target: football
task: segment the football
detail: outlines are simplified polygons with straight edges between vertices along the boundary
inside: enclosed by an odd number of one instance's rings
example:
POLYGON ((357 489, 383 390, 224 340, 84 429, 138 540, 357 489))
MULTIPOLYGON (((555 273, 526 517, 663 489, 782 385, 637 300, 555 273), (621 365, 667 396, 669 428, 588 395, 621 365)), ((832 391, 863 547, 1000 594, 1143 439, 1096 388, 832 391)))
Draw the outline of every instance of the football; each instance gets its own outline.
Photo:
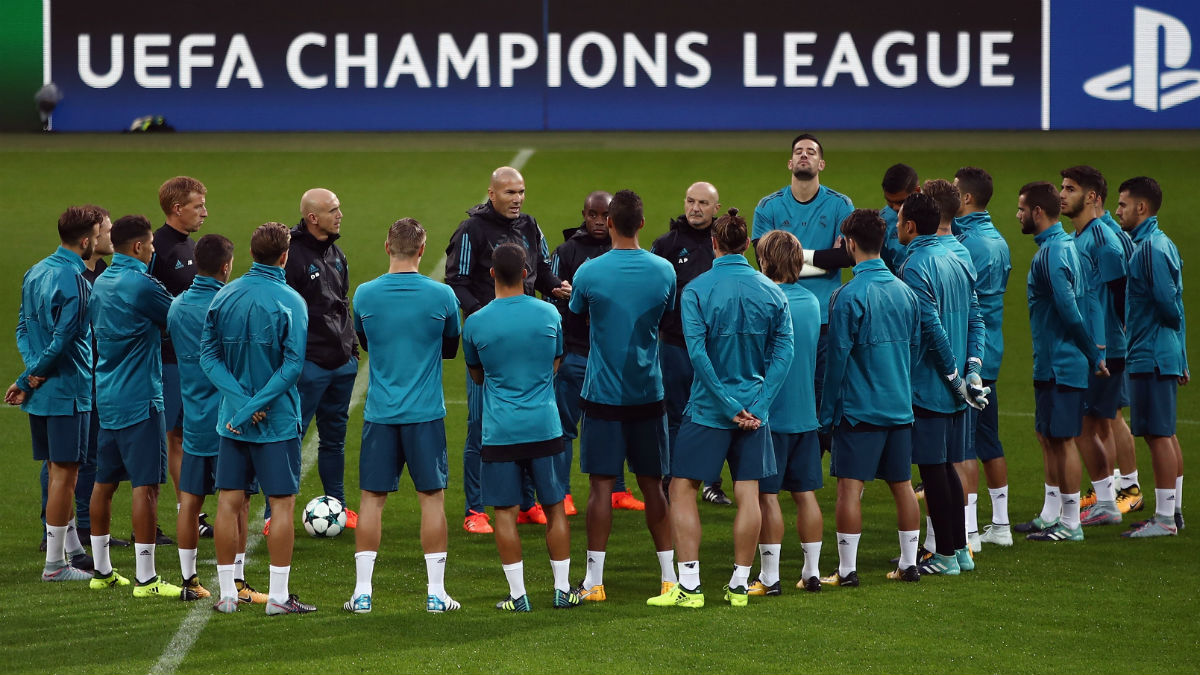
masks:
POLYGON ((345 509, 338 499, 324 495, 312 499, 305 507, 303 518, 303 526, 311 537, 337 537, 344 529, 346 524, 347 516, 345 509))

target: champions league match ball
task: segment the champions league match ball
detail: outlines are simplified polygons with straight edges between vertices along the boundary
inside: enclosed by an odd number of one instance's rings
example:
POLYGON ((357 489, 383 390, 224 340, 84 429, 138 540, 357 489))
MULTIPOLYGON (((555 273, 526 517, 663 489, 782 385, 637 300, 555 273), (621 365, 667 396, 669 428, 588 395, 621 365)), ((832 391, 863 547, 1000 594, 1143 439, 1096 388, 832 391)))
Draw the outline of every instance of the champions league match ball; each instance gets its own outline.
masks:
POLYGON ((339 499, 324 495, 312 499, 305 507, 303 518, 303 525, 308 534, 313 537, 336 537, 344 530, 347 520, 347 514, 339 499))

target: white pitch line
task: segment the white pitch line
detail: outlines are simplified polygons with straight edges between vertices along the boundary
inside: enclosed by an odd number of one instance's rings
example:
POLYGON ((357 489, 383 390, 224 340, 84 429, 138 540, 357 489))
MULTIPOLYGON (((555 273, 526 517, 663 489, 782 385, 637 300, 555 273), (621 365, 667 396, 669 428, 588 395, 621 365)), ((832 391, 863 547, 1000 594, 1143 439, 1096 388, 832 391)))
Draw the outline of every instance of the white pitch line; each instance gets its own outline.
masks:
MULTIPOLYGON (((195 601, 177 631, 154 665, 149 670, 150 675, 173 675, 189 652, 213 614, 213 610, 205 601, 195 601)), ((362 405, 366 392, 369 379, 367 368, 367 359, 364 358, 359 367, 355 382, 349 407, 351 411, 362 405)), ((302 447, 301 481, 307 475, 316 463, 317 455, 318 435, 314 430, 302 447)), ((260 510, 258 514, 249 525, 250 533, 247 540, 246 554, 247 562, 265 539, 261 532, 263 521, 260 510)))
MULTIPOLYGON (((177 632, 149 671, 150 675, 173 675, 184 660, 212 615, 212 611, 206 603, 196 602, 186 615, 177 632)), ((360 364, 351 399, 350 410, 357 408, 364 400, 369 378, 366 358, 360 364)), ((313 433, 302 447, 301 480, 310 471, 317 458, 317 434, 313 433)), ((261 533, 262 517, 258 516, 249 526, 251 532, 247 540, 247 560, 263 540, 261 533)), ((521 148, 510 163, 513 168, 521 169, 536 151, 531 148, 521 148)), ((429 276, 435 280, 443 282, 446 259, 443 253, 429 276)))

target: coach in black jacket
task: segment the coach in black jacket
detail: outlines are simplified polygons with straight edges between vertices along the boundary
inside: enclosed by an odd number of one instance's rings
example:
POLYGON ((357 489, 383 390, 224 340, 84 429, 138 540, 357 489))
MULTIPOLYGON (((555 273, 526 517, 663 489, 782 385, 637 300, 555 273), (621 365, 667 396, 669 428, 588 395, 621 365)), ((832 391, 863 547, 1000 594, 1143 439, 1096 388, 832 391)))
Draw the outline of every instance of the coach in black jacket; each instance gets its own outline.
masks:
MULTIPOLYGON (((561 299, 570 297, 570 284, 559 280, 551 271, 548 246, 535 219, 521 211, 526 194, 523 176, 513 167, 500 167, 492 173, 488 190, 488 200, 467 210, 469 218, 461 222, 451 238, 446 254, 445 282, 453 289, 465 318, 495 299, 494 281, 491 276, 492 252, 498 245, 508 242, 520 243, 526 249, 527 271, 524 287, 525 293, 532 296, 535 290, 546 296, 561 299)), ((480 482, 481 458, 482 388, 467 375, 468 431, 464 449, 463 481, 466 500, 464 530, 475 533, 492 533, 483 505, 480 482)), ((531 486, 527 484, 520 522, 525 522, 534 505, 531 486)))
MULTIPOLYGON (((299 390, 302 435, 315 415, 319 438, 317 466, 325 494, 337 498, 346 507, 344 481, 345 439, 350 401, 358 368, 358 347, 349 311, 348 293, 349 289, 348 268, 345 255, 335 242, 340 236, 340 225, 343 216, 337 196, 327 189, 315 188, 304 193, 301 202, 302 220, 292 231, 285 271, 287 284, 299 293, 307 303, 309 320, 304 368, 298 386, 299 390)), ((357 514, 347 508, 347 527, 356 527, 357 514)))
MULTIPOLYGON (((683 288, 699 275, 711 269, 715 257, 711 237, 711 227, 720 208, 718 191, 711 183, 697 182, 689 187, 685 194, 685 213, 671 221, 669 231, 653 242, 651 252, 666 259, 675 268, 677 283, 677 298, 682 296, 683 288)), ((670 453, 674 453, 676 436, 689 399, 693 378, 693 371, 683 335, 680 306, 678 304, 663 315, 660 325, 660 353, 668 421, 670 453)), ((705 501, 726 506, 733 502, 723 493, 720 479, 713 483, 705 485, 702 494, 705 501)))

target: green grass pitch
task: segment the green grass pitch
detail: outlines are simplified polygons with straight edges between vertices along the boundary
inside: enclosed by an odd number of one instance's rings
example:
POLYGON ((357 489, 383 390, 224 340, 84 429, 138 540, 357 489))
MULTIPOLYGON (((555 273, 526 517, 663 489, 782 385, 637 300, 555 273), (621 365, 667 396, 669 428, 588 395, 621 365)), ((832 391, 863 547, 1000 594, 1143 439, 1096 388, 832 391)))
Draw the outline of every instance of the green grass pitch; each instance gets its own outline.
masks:
MULTIPOLYGON (((898 543, 889 495, 879 484, 867 487, 859 568, 863 586, 810 595, 794 589, 803 557, 792 529, 784 543, 783 597, 754 599, 748 609, 734 611, 719 600, 732 562, 731 509, 700 505, 704 528, 701 561, 709 605, 698 611, 648 609, 643 602, 659 588, 654 554, 639 514, 616 513, 606 575, 609 602, 565 613, 549 611, 550 571, 540 528, 522 525, 527 581, 535 611, 525 616, 501 615, 490 606, 507 591, 491 537, 463 533, 460 462, 466 423, 462 358, 444 368, 451 481, 446 500, 450 534, 447 588, 464 609, 450 615, 426 615, 416 500, 405 477, 386 509, 383 543, 376 569, 374 613, 353 617, 340 610, 354 587, 353 533, 329 541, 297 536, 291 588, 321 610, 311 616, 269 619, 256 610, 215 617, 210 609, 40 581, 37 464, 30 460, 27 418, 15 408, 0 412, 0 448, 11 471, 8 497, 0 501, 0 555, 5 571, 0 672, 144 673, 477 672, 505 673, 684 672, 962 672, 966 673, 1187 672, 1197 669, 1200 546, 1190 529, 1168 540, 1124 541, 1113 527, 1088 530, 1086 543, 1050 545, 1019 541, 1011 548, 984 547, 974 573, 901 585, 883 579, 898 543)), ((536 150, 523 169, 528 188, 527 211, 537 216, 552 247, 561 241, 560 229, 578 224, 583 197, 592 189, 634 188, 646 202, 645 248, 681 210, 685 188, 696 179, 717 184, 723 205, 751 211, 759 198, 785 184, 788 132, 734 134, 538 134, 59 136, 0 136, 0 191, 7 258, 0 270, 0 370, 12 379, 23 369, 13 341, 22 273, 56 246, 56 216, 69 204, 98 202, 117 214, 142 213, 159 223, 156 188, 167 177, 187 173, 207 183, 210 216, 202 232, 222 232, 237 243, 236 274, 249 267, 249 232, 264 221, 298 222, 298 197, 307 187, 324 186, 338 192, 345 214, 342 239, 354 286, 387 270, 383 244, 387 225, 402 215, 419 218, 431 234, 422 270, 431 274, 464 210, 483 198, 488 174, 526 148, 536 150)), ((1016 189, 1030 179, 1057 181, 1059 169, 1082 162, 1098 166, 1114 186, 1131 175, 1155 175, 1166 193, 1161 221, 1187 261, 1200 250, 1194 215, 1200 211, 1200 133, 823 133, 828 166, 821 180, 868 208, 883 206, 879 183, 885 167, 904 160, 925 178, 946 177, 965 164, 986 167, 997 180, 990 211, 1012 249, 1013 267, 1005 318, 1007 348, 1001 379, 1001 431, 1009 461, 1013 520, 1025 520, 1041 507, 1041 462, 1032 428, 1031 358, 1024 285, 1034 245, 1015 222, 1016 189)), ((1188 457, 1200 423, 1199 400, 1188 386, 1179 395, 1179 435, 1188 457)), ((351 412, 346 471, 349 504, 357 505, 357 453, 362 407, 351 412)), ((817 494, 826 515, 822 573, 836 565, 831 483, 817 494)), ((256 542, 248 558, 247 577, 262 589, 267 585, 265 543, 256 542)), ((572 517, 575 581, 583 574, 584 519, 572 517)), ((211 589, 216 585, 211 542, 201 540, 200 578, 211 589)), ((114 534, 130 532, 128 487, 114 505, 114 534)), ((158 570, 172 579, 179 575, 175 547, 158 549, 158 570)), ((1141 481, 1153 509, 1150 455, 1139 441, 1141 481)), ((322 492, 315 470, 303 477, 299 505, 322 492)), ((168 485, 159 506, 164 529, 175 532, 168 485)), ((113 549, 115 566, 132 571, 132 549, 113 549)), ((586 479, 575 474, 572 490, 580 507, 586 502, 586 479)), ((1189 273, 1185 302, 1194 312, 1200 301, 1189 273)), ((987 493, 980 500, 980 522, 990 522, 987 493)))

